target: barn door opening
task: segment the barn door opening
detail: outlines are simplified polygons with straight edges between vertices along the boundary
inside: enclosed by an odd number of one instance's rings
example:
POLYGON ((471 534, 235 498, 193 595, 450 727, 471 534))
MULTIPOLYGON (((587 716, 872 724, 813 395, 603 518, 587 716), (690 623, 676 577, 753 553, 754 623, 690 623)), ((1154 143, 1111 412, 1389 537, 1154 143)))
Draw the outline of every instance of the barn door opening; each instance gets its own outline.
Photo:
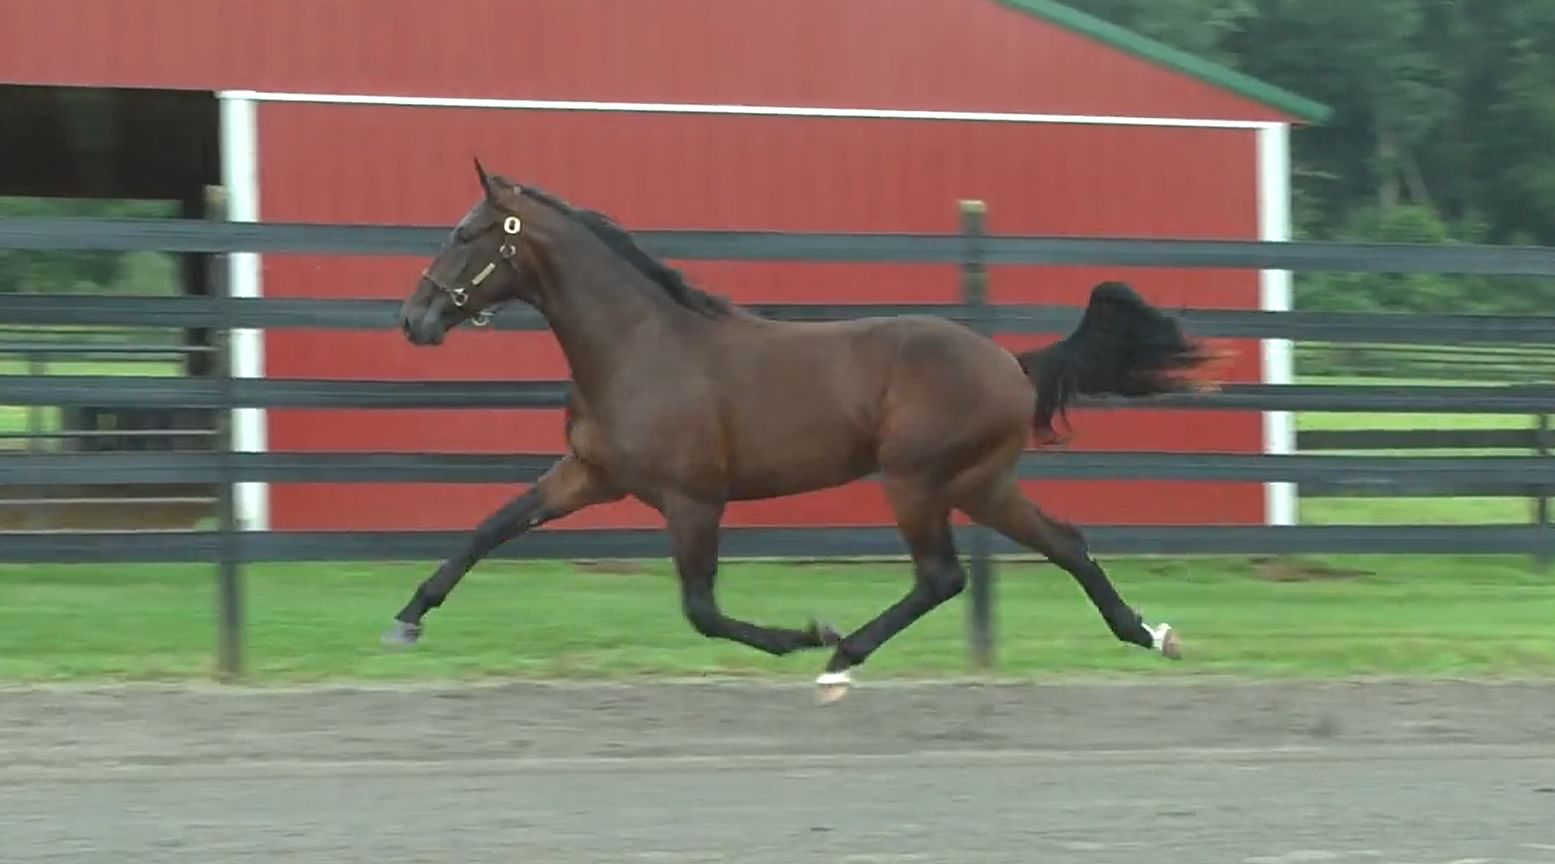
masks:
MULTIPOLYGON (((217 99, 209 92, 141 89, 0 85, 0 217, 91 217, 208 218, 220 179, 217 99)), ((199 329, 9 326, 0 321, 0 366, 7 375, 204 375, 212 372, 211 335, 199 329)), ((213 416, 207 411, 104 405, 0 406, 0 448, 59 452, 204 449, 212 446, 213 416)), ((219 261, 209 254, 172 254, 156 250, 55 252, 0 250, 0 292, 69 294, 170 295, 210 293, 219 261)), ((0 528, 102 528, 187 527, 211 516, 210 489, 94 486, 64 489, 0 489, 0 528)))

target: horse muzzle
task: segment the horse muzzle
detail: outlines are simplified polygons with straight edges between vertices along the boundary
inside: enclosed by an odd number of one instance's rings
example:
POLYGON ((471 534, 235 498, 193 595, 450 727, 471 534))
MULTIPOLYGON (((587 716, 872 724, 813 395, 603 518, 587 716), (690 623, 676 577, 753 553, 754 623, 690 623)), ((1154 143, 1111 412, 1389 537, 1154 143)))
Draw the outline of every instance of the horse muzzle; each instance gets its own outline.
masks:
POLYGON ((441 292, 433 290, 428 292, 418 291, 417 296, 406 302, 402 309, 400 318, 401 330, 409 342, 418 346, 436 346, 444 342, 449 328, 448 316, 450 304, 441 292))

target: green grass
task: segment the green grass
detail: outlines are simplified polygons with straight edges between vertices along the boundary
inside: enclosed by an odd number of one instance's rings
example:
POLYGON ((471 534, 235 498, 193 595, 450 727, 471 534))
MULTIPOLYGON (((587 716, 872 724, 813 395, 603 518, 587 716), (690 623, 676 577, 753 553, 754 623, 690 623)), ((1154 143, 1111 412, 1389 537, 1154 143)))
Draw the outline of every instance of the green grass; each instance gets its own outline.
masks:
MULTIPOLYGON (((1301 524, 1498 524, 1531 522, 1534 517, 1534 506, 1530 499, 1465 497, 1383 498, 1346 497, 1342 498, 1303 498, 1298 505, 1301 524)), ((1511 415, 1413 414, 1329 414, 1312 412, 1297 417, 1298 428, 1319 430, 1376 429, 1527 429, 1533 424, 1530 417, 1511 415)), ((1533 455, 1533 450, 1405 450, 1345 451, 1348 455, 1413 456, 1533 455)))
MULTIPOLYGON (((1460 498, 1308 498, 1300 501, 1299 518, 1303 524, 1464 524, 1527 523, 1534 518, 1533 502, 1518 498, 1460 498)), ((1298 430, 1411 429, 1529 429, 1534 425, 1533 417, 1522 415, 1469 414, 1451 413, 1379 414, 1334 412, 1301 412, 1296 419, 1298 430)), ((1533 455, 1532 449, 1460 450, 1400 450, 1344 451, 1350 455, 1436 456, 1511 455, 1533 455)), ((1431 383, 1460 384, 1465 382, 1425 382, 1351 377, 1339 378, 1316 378, 1304 383, 1361 384, 1396 383, 1405 386, 1431 383)))
POLYGON ((1535 515, 1534 503, 1529 499, 1472 497, 1400 498, 1343 498, 1301 499, 1298 506, 1300 523, 1308 525, 1469 525, 1531 523, 1535 515))
POLYGON ((176 361, 161 358, 149 359, 51 359, 43 366, 43 371, 35 373, 33 368, 25 359, 13 356, 0 356, 0 375, 20 375, 37 374, 66 375, 163 377, 181 374, 181 365, 176 361))
MULTIPOLYGON (((35 371, 25 359, 13 356, 0 356, 0 375, 21 375, 38 374, 84 376, 148 376, 163 377, 181 374, 181 367, 177 362, 169 360, 153 360, 135 361, 92 359, 88 360, 66 359, 50 360, 41 372, 35 371)), ((0 434, 21 434, 29 431, 29 413, 39 411, 39 430, 45 432, 59 431, 59 409, 49 406, 30 408, 26 406, 0 405, 0 434)), ((23 449, 26 445, 25 441, 14 440, 0 443, 0 448, 23 449)))
MULTIPOLYGON (((1534 574, 1522 559, 1384 558, 1254 563, 1246 560, 1138 559, 1107 562, 1122 593, 1149 618, 1169 620, 1185 636, 1189 659, 1175 664, 1113 640, 1071 578, 1052 566, 1004 564, 997 589, 999 674, 1014 678, 1065 676, 1334 676, 1379 675, 1546 676, 1555 671, 1555 575, 1534 574)), ((385 651, 377 635, 427 569, 418 565, 280 565, 251 567, 247 577, 248 663, 255 682, 380 680, 731 675, 804 680, 818 671, 823 658, 814 652, 779 659, 696 635, 681 617, 675 581, 666 563, 652 562, 638 572, 611 572, 562 564, 489 562, 476 570, 429 620, 427 639, 412 652, 385 651)), ((181 679, 210 676, 215 643, 213 573, 208 567, 42 567, 0 566, 0 680, 181 679)), ((730 563, 721 575, 720 594, 726 612, 766 623, 797 626, 815 612, 846 629, 860 624, 900 596, 909 578, 904 564, 791 565, 730 563)), ((965 600, 957 600, 923 619, 876 654, 864 674, 869 679, 966 675, 965 600)))
POLYGON ((1308 370, 1311 376, 1337 377, 1341 370, 1367 369, 1366 374, 1376 377, 1429 379, 1447 375, 1484 384, 1520 382, 1536 383, 1548 380, 1555 369, 1555 345, 1421 345, 1301 342, 1296 345, 1295 363, 1298 368, 1308 370))

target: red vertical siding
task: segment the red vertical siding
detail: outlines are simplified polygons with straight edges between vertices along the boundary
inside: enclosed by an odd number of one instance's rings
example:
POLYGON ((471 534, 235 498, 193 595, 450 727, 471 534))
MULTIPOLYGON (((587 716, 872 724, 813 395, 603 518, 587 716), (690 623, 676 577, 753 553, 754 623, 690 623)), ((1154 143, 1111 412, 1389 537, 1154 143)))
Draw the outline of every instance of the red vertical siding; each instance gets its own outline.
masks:
MULTIPOLYGON (((955 229, 958 197, 987 199, 994 230, 1022 233, 1248 238, 1256 235, 1255 144, 1252 131, 1092 126, 460 110, 267 104, 260 111, 262 218, 287 221, 452 223, 477 195, 468 156, 477 151, 490 167, 533 181, 581 205, 610 212, 631 228, 707 227, 829 231, 946 231, 955 229)), ((412 349, 395 333, 276 332, 267 335, 267 372, 285 377, 549 379, 565 376, 565 366, 549 334, 462 333, 438 350, 412 349)), ((271 414, 271 444, 277 450, 340 449, 526 451, 560 449, 560 418, 549 412, 277 412, 271 414)), ((955 268, 687 262, 682 268, 706 287, 744 301, 950 301, 960 292, 955 268)), ((277 528, 454 528, 468 525, 514 490, 472 487, 276 486, 272 496, 277 528)), ((1033 490, 1057 514, 1087 522, 1261 522, 1263 493, 1257 484, 1167 484, 1118 481, 1044 484, 1033 490)), ((1256 413, 1128 411, 1077 417, 1078 447, 1259 451, 1262 427, 1256 413)), ((268 256, 264 288, 270 296, 403 297, 424 262, 407 259, 268 256)), ((887 511, 875 488, 863 485, 777 502, 748 502, 731 509, 731 524, 886 524, 887 511)), ((1146 296, 1163 304, 1257 308, 1257 274, 1168 270, 1126 274, 1146 296)), ((1081 303, 1093 283, 1115 272, 1066 268, 998 268, 991 276, 995 301, 1081 303)), ((644 509, 627 503, 578 515, 561 526, 656 523, 644 509)), ((1258 380, 1257 349, 1249 343, 1237 376, 1258 380)))
MULTIPOLYGON (((656 0, 652 4, 599 0, 135 0, 0 0, 0 82, 408 95, 896 108, 1280 121, 1276 111, 985 0, 656 0)), ((1254 133, 1230 130, 457 111, 266 105, 261 114, 263 219, 449 223, 471 200, 468 158, 474 148, 491 164, 640 228, 738 228, 953 231, 956 198, 986 198, 995 231, 1246 238, 1256 236, 1254 133)), ((558 354, 546 335, 463 334, 439 352, 413 352, 391 333, 276 333, 268 335, 268 368, 275 375, 434 378, 472 375, 551 378, 563 372, 558 354)), ((271 440, 277 449, 350 448, 511 451, 560 448, 559 422, 547 412, 275 412, 271 440)), ((950 268, 699 263, 684 268, 706 286, 746 301, 951 300, 960 288, 950 268)), ((512 490, 337 487, 280 486, 273 497, 276 527, 462 527, 512 490)), ((1257 522, 1263 511, 1258 484, 1044 483, 1040 499, 1069 519, 1113 522, 1257 522)), ((1262 429, 1256 413, 1131 412, 1077 417, 1077 446, 1259 450, 1262 429)), ((275 296, 401 296, 419 270, 420 260, 267 257, 266 292, 275 296)), ((1257 298, 1256 274, 1171 270, 1128 274, 1144 294, 1160 303, 1252 308, 1257 298)), ((733 522, 882 522, 884 511, 874 490, 864 487, 736 507, 733 522)), ((1020 267, 992 273, 995 300, 1080 302, 1090 285, 1115 271, 1020 267)), ((646 514, 625 505, 570 519, 572 525, 643 522, 646 514)), ((1256 344, 1247 342, 1237 378, 1258 378, 1256 344)))
POLYGON ((441 0, 0 0, 0 82, 483 97, 885 107, 1281 120, 1274 110, 987 0, 787 0, 776 2, 713 0, 441 0))

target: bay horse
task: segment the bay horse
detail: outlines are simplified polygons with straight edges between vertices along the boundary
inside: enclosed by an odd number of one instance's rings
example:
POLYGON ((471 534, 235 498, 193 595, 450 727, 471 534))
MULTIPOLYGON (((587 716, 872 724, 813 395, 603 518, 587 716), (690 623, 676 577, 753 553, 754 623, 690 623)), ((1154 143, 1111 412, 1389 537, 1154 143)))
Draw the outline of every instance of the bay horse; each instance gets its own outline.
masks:
POLYGON ((600 213, 574 207, 540 189, 489 173, 475 160, 481 194, 425 269, 399 312, 403 335, 416 346, 437 346, 463 322, 484 323, 497 305, 524 302, 543 315, 564 354, 573 381, 566 419, 567 451, 533 486, 486 518, 413 594, 383 637, 388 644, 407 646, 422 637, 424 615, 442 604, 466 572, 491 551, 527 531, 585 508, 633 496, 665 518, 685 616, 694 631, 779 656, 802 649, 833 649, 816 683, 822 703, 846 695, 853 669, 912 622, 961 592, 966 580, 951 531, 953 509, 1048 558, 1073 575, 1116 638, 1176 660, 1182 656, 1178 635, 1167 623, 1149 625, 1118 593, 1075 528, 1043 513, 1017 487, 1017 463, 1033 431, 1050 441, 1067 405, 1080 394, 1151 395, 1195 388, 1191 373, 1214 356, 1123 283, 1095 286, 1080 324, 1065 339, 1040 350, 1016 354, 961 324, 933 316, 874 317, 831 322, 781 322, 757 316, 722 297, 704 292, 641 248, 630 234, 600 213), (912 562, 914 579, 905 596, 845 636, 815 619, 796 629, 760 625, 725 615, 715 599, 721 521, 729 501, 787 496, 851 482, 878 473, 912 562))

